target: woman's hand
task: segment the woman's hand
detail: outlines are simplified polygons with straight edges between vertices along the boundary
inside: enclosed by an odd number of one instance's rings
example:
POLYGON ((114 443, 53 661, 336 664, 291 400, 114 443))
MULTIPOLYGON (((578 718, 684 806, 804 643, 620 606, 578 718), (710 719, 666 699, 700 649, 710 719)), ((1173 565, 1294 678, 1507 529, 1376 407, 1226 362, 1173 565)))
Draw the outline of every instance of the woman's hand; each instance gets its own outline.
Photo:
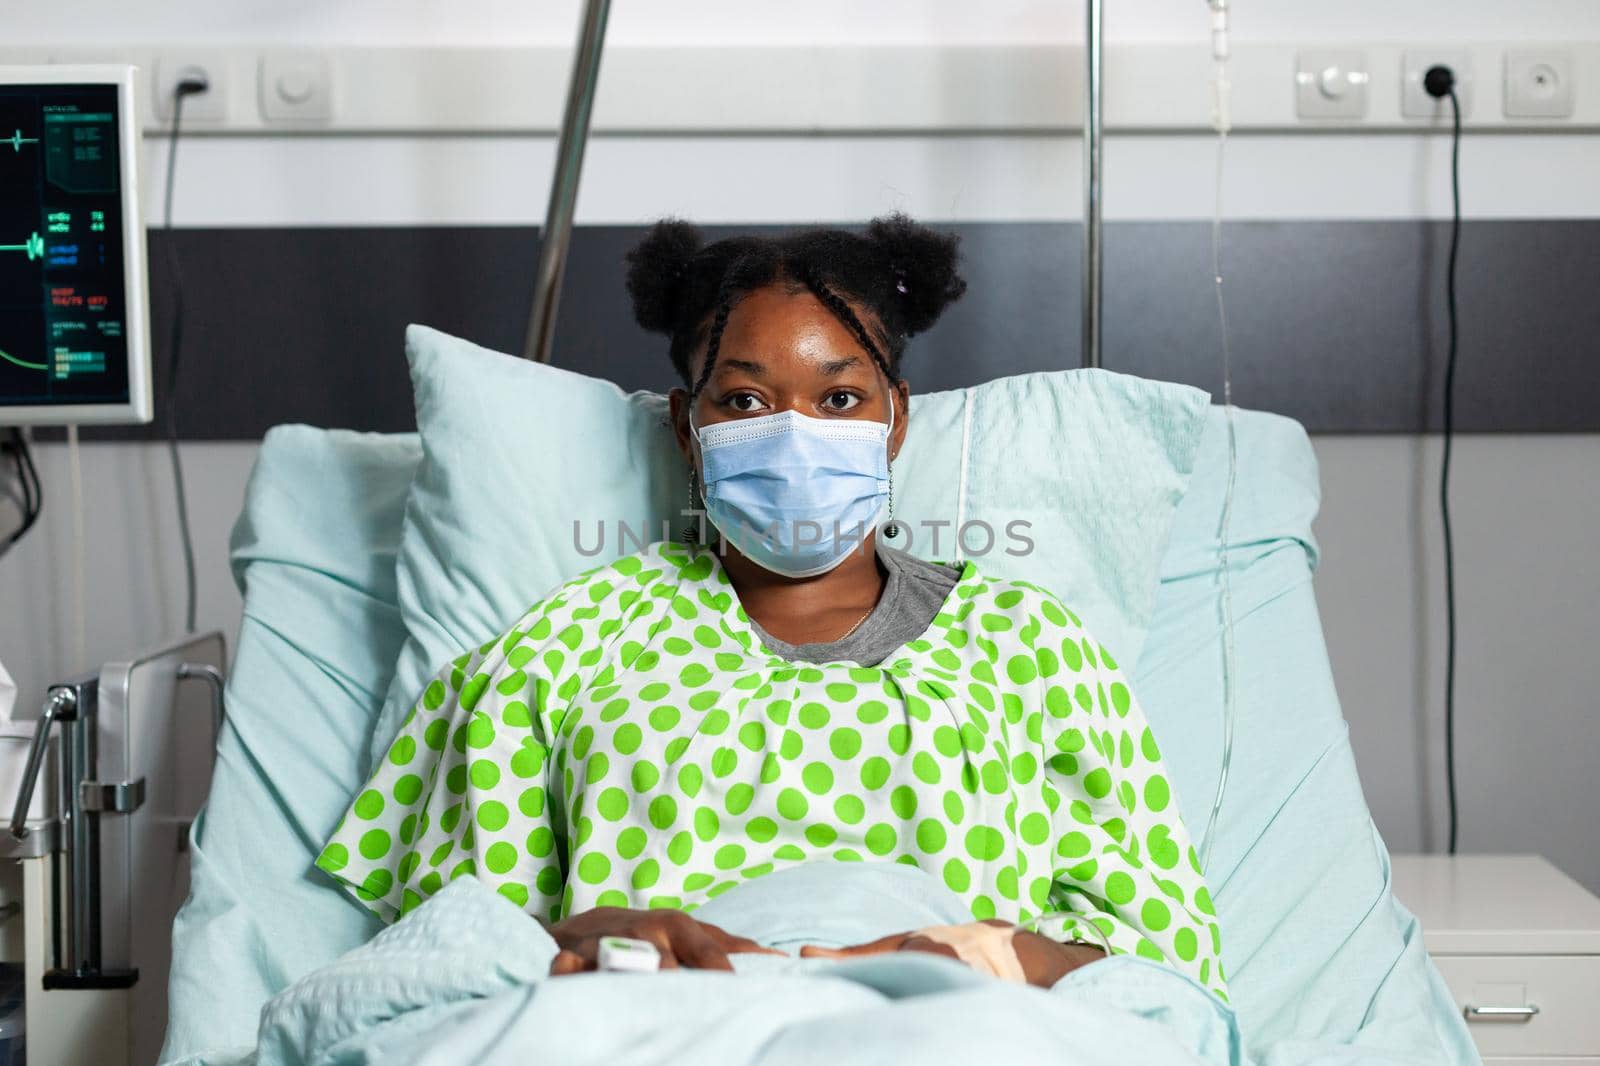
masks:
MULTIPOLYGON (((1063 944, 1033 932, 1017 929, 1008 922, 992 919, 975 925, 1015 930, 1009 942, 1026 982, 1039 988, 1049 988, 1071 971, 1106 957, 1100 948, 1083 944, 1063 944)), ((918 951, 960 959, 960 955, 953 945, 919 931, 890 935, 868 943, 835 949, 808 946, 801 949, 802 958, 850 958, 904 951, 918 951)))
POLYGON ((597 968, 599 940, 607 936, 631 938, 651 942, 660 951, 662 969, 685 968, 731 971, 730 953, 783 953, 698 920, 681 911, 666 909, 646 910, 600 907, 572 916, 547 928, 560 949, 549 968, 552 976, 592 971, 597 968))
POLYGON ((1070 972, 1106 957, 1105 952, 1099 947, 1081 943, 1065 944, 1030 931, 1018 930, 1013 943, 1029 983, 1037 987, 1048 989, 1070 972))

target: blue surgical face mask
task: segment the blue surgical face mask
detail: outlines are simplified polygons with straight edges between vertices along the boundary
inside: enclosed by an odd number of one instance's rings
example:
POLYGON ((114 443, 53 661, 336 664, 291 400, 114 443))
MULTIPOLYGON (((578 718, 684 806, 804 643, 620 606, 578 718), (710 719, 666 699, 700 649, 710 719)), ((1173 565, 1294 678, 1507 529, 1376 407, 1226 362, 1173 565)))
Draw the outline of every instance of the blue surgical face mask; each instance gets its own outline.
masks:
POLYGON ((707 517, 727 541, 764 568, 786 577, 801 578, 825 573, 836 567, 872 533, 889 491, 888 439, 894 422, 892 397, 889 424, 853 419, 816 419, 791 411, 719 423, 694 430, 699 446, 707 517))

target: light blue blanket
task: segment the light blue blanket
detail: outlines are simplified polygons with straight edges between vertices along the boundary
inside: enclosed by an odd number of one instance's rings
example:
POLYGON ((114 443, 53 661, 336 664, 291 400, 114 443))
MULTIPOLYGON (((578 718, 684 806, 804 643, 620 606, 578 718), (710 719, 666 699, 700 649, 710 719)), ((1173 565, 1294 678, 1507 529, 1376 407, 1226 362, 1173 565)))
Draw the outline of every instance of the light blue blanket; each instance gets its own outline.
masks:
MULTIPOLYGON (((953 961, 929 955, 901 954, 839 962, 750 955, 735 956, 736 974, 681 970, 652 975, 596 974, 557 978, 544 977, 556 948, 542 928, 497 894, 464 877, 404 921, 338 961, 315 971, 269 1002, 262 1015, 258 1063, 494 1063, 717 1064, 1019 1062, 1229 1064, 1242 1062, 1233 1012, 1200 986, 1167 967, 1128 956, 1098 962, 1071 973, 1048 991, 996 981, 953 961)), ((838 946, 920 926, 970 920, 958 898, 923 872, 901 865, 820 864, 787 870, 743 885, 703 907, 697 917, 789 951, 809 942, 838 946)))

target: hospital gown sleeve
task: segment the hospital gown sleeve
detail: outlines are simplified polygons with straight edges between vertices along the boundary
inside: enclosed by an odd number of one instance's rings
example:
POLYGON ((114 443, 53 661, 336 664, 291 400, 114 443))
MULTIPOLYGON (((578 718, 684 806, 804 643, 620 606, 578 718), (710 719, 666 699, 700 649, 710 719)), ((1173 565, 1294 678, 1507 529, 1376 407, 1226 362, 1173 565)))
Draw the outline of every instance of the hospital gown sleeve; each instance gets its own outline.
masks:
POLYGON ((426 686, 365 786, 361 789, 315 863, 385 922, 397 921, 459 876, 475 875, 536 917, 556 912, 565 880, 565 821, 558 810, 560 791, 550 789, 550 744, 592 658, 580 651, 575 611, 595 612, 593 593, 606 586, 591 573, 568 583, 528 611, 509 631, 450 661, 426 686))
POLYGON ((1112 954, 1131 954, 1172 965, 1226 1000, 1226 984, 1220 960, 1221 936, 1214 907, 1153 732, 1114 659, 1060 603, 1048 599, 1040 605, 1043 624, 1034 641, 1043 711, 1040 737, 1046 795, 1055 843, 1046 916, 1030 924, 1041 933, 1059 940, 1083 940, 1108 946, 1112 954))

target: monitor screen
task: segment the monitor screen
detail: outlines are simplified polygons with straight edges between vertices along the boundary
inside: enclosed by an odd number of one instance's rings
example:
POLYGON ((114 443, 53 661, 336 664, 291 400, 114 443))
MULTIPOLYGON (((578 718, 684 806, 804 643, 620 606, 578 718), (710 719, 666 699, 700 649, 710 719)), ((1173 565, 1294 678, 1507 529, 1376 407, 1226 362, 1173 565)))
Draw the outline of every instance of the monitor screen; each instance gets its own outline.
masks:
POLYGON ((0 68, 0 424, 149 421, 148 351, 144 307, 144 245, 136 193, 138 120, 131 105, 131 68, 0 68))

